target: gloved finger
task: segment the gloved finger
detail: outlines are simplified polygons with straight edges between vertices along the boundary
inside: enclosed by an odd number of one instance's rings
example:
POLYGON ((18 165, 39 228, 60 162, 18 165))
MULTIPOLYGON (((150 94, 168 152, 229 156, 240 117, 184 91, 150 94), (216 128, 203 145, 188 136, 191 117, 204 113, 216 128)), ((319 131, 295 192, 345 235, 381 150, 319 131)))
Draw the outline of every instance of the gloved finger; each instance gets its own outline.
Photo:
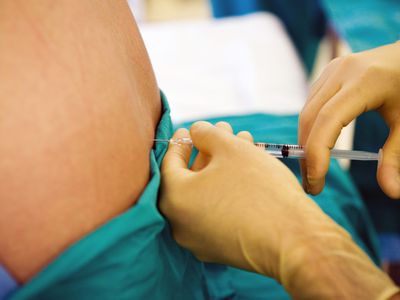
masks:
POLYGON ((389 136, 383 148, 383 154, 380 161, 378 166, 377 177, 379 184, 384 192, 390 197, 394 199, 400 199, 400 145, 400 128, 398 125, 397 127, 391 128, 389 136))
POLYGON ((339 67, 342 60, 341 58, 336 58, 328 65, 318 80, 312 86, 306 103, 301 111, 299 119, 299 142, 301 145, 305 145, 308 135, 313 123, 324 104, 328 101, 341 89, 342 81, 340 74, 341 70, 339 67))
POLYGON ((305 183, 307 192, 316 195, 322 191, 324 184, 324 179, 329 167, 330 155, 330 151, 334 146, 338 137, 343 127, 347 126, 350 122, 369 108, 364 100, 364 95, 357 89, 352 88, 342 89, 338 94, 337 94, 327 103, 322 107, 314 122, 305 144, 306 158, 302 163, 302 167, 307 169, 303 170, 306 176, 303 180, 305 183))
POLYGON ((305 159, 300 159, 299 162, 300 168, 300 172, 302 180, 302 186, 305 192, 308 193, 307 175, 307 165, 305 159))
POLYGON ((238 133, 237 136, 238 137, 251 143, 254 143, 254 141, 253 137, 250 132, 246 131, 242 131, 238 133))
MULTIPOLYGON (((199 152, 194 161, 191 167, 191 170, 196 171, 198 171, 204 168, 209 162, 211 158, 211 157, 206 154, 203 152, 199 152)), ((233 133, 233 130, 230 124, 226 122, 220 121, 222 122, 218 122, 215 126, 231 134, 233 133)))
POLYGON ((226 122, 222 121, 219 122, 215 124, 216 127, 221 129, 227 132, 228 133, 229 133, 233 134, 233 130, 230 124, 226 122))
POLYGON ((201 121, 193 124, 190 130, 190 134, 194 145, 199 151, 209 156, 220 153, 224 153, 229 152, 229 146, 234 138, 234 136, 226 133, 225 131, 207 122, 201 121))
POLYGON ((330 77, 326 82, 312 98, 306 103, 301 112, 299 118, 299 125, 298 140, 300 145, 305 145, 307 141, 310 131, 313 126, 315 120, 319 114, 322 107, 336 95, 340 91, 341 85, 339 79, 330 77))
MULTIPOLYGON (((323 91, 317 95, 322 97, 310 101, 303 109, 299 117, 298 136, 298 144, 303 146, 307 146, 310 135, 311 130, 315 127, 315 121, 321 113, 321 111, 326 102, 328 102, 337 93, 337 89, 333 89, 328 92, 323 91)), ((300 160, 300 171, 301 171, 303 187, 305 191, 310 193, 307 179, 308 175, 307 170, 307 164, 306 160, 300 160)), ((309 154, 306 151, 306 157, 308 158, 309 154)), ((315 152, 312 149, 311 153, 315 152)))
POLYGON ((307 102, 314 98, 315 95, 332 75, 335 72, 338 65, 340 61, 340 58, 335 58, 330 62, 319 77, 312 85, 310 88, 309 96, 308 97, 307 102))
MULTIPOLYGON (((314 125, 315 120, 320 112, 320 111, 327 101, 328 102, 340 89, 340 82, 332 73, 336 73, 337 60, 322 76, 321 83, 314 87, 307 102, 303 108, 301 112, 299 117, 298 138, 298 145, 306 145, 310 132, 314 125)), ((307 169, 305 160, 300 160, 300 167, 302 178, 303 183, 303 187, 307 192, 307 169)))
MULTIPOLYGON (((176 144, 170 143, 162 164, 162 172, 173 171, 188 170, 188 166, 192 150, 191 145, 183 144, 176 144)), ((173 136, 173 139, 184 138, 190 138, 189 130, 183 128, 177 130, 173 136)))

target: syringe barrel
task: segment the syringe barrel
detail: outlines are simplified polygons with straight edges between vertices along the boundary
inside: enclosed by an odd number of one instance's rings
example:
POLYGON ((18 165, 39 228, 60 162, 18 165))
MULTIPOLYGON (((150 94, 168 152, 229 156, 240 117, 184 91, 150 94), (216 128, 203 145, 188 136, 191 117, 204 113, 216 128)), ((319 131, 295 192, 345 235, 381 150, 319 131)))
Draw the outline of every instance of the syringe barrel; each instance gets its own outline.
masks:
POLYGON ((337 149, 332 149, 331 152, 331 157, 339 159, 362 160, 360 161, 375 161, 379 159, 379 154, 370 152, 362 151, 345 150, 337 149))

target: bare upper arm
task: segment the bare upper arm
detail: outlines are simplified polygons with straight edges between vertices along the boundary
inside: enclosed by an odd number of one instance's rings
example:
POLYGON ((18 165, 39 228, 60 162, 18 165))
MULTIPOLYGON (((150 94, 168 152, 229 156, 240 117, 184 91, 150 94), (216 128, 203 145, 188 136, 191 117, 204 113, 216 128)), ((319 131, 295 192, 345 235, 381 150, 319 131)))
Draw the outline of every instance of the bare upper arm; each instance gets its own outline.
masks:
POLYGON ((125 1, 96 1, 60 0, 55 7, 53 0, 27 1, 6 0, 0 3, 0 141, 0 259, 20 281, 25 281, 70 244, 109 219, 131 206, 138 197, 146 184, 149 176, 149 166, 148 157, 156 124, 160 113, 160 101, 154 77, 143 45, 125 1))

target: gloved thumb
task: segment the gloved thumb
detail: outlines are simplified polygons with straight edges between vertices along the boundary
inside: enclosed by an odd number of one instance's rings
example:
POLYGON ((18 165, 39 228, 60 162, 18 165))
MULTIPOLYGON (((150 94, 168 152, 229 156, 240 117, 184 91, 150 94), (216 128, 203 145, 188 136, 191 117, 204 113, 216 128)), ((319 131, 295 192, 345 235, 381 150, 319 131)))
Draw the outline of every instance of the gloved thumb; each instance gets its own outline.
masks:
MULTIPOLYGON (((192 150, 191 145, 183 144, 176 144, 170 143, 168 149, 167 153, 165 155, 162 165, 162 171, 165 172, 169 170, 174 172, 180 169, 187 170, 189 169, 188 166, 192 150)), ((185 138, 190 138, 188 130, 183 128, 176 131, 172 138, 174 139, 185 138)))
POLYGON ((385 194, 392 198, 396 199, 400 199, 400 128, 393 127, 395 128, 391 128, 389 136, 383 148, 383 152, 381 152, 381 156, 378 165, 377 176, 378 182, 385 194))

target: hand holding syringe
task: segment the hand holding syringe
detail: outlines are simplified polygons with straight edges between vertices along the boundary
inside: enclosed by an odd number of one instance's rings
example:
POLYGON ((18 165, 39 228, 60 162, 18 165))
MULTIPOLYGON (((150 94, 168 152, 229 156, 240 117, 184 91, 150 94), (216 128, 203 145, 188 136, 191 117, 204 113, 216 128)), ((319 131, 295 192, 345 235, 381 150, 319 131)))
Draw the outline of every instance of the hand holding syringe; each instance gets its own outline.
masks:
POLYGON ((172 140, 159 140, 170 144, 161 167, 162 187, 158 206, 165 217, 169 220, 174 237, 182 246, 186 247, 203 260, 229 265, 256 272, 274 278, 283 284, 292 293, 293 298, 326 298, 326 294, 333 295, 331 299, 340 298, 343 294, 342 286, 347 286, 345 294, 357 298, 360 293, 359 287, 364 283, 361 298, 373 295, 391 295, 400 291, 384 273, 379 270, 362 250, 356 246, 348 232, 342 228, 323 212, 320 207, 305 194, 294 174, 283 163, 264 153, 251 144, 252 136, 245 132, 238 133, 238 138, 233 136, 231 127, 227 124, 212 125, 206 122, 198 122, 192 126, 190 132, 184 129, 177 130, 172 140), (314 261, 316 253, 328 262, 328 273, 325 267, 310 270, 306 262, 314 261), (199 153, 192 165, 188 165, 192 153, 191 138, 199 153), (349 280, 349 274, 355 274, 356 285, 345 285, 349 280), (317 285, 309 285, 310 278, 317 279, 317 285), (332 275, 339 284, 331 287, 332 275), (185 143, 190 146, 177 146, 185 143), (284 235, 285 242, 281 243, 284 235))
MULTIPOLYGON (((265 143, 257 142, 253 144, 259 148, 263 149, 271 155, 278 158, 305 159, 305 150, 303 146, 291 144, 285 144, 265 143)), ((380 156, 379 153, 368 152, 364 151, 345 150, 337 149, 331 149, 331 158, 344 159, 354 160, 369 161, 378 161, 380 156)), ((177 139, 156 139, 153 141, 160 143, 171 143, 181 145, 193 145, 192 139, 188 138, 179 138, 177 139)))

